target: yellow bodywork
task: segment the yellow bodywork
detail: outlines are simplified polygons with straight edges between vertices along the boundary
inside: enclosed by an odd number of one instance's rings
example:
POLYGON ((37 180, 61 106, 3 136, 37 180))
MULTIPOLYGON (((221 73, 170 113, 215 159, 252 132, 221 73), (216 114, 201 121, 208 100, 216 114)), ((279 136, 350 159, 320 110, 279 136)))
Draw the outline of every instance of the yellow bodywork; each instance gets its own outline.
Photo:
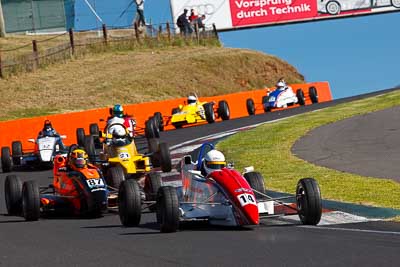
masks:
POLYGON ((103 143, 103 151, 100 156, 101 159, 106 160, 112 165, 120 165, 123 169, 125 174, 133 174, 147 172, 151 171, 150 158, 142 154, 138 153, 134 141, 129 142, 129 144, 121 145, 116 145, 111 142, 108 145, 107 142, 103 143))
POLYGON ((179 108, 180 109, 178 113, 173 114, 171 118, 171 123, 173 124, 180 123, 184 124, 186 123, 188 124, 200 122, 206 122, 205 111, 203 105, 208 102, 201 102, 197 101, 194 105, 180 105, 179 108))

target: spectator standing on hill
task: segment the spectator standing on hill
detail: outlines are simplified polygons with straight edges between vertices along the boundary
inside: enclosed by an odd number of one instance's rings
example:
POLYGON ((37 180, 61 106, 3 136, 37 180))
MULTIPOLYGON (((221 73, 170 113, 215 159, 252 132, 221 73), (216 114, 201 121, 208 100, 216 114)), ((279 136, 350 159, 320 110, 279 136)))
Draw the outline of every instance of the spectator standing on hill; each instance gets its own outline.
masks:
POLYGON ((199 16, 195 14, 195 10, 193 9, 191 9, 191 12, 189 18, 189 22, 192 23, 197 19, 198 19, 199 16))
POLYGON ((186 9, 184 9, 183 13, 178 17, 177 21, 177 25, 179 28, 181 33, 182 33, 186 36, 192 33, 192 29, 190 23, 187 18, 187 14, 188 10, 186 9))
POLYGON ((143 25, 141 26, 146 26, 144 14, 144 4, 145 0, 134 0, 136 1, 137 11, 137 15, 136 22, 138 26, 143 25))
POLYGON ((200 16, 202 17, 197 17, 196 19, 191 22, 194 28, 196 24, 198 25, 198 29, 200 29, 198 30, 203 29, 204 31, 205 27, 204 21, 205 19, 205 15, 200 16))

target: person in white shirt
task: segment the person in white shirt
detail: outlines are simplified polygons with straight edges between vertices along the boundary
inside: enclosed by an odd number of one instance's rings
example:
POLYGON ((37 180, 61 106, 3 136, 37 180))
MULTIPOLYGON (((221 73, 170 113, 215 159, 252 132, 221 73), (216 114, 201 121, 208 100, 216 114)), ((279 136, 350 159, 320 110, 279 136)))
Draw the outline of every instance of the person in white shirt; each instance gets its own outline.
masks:
POLYGON ((134 0, 136 1, 137 11, 137 17, 136 21, 138 24, 138 26, 146 26, 146 24, 144 14, 144 4, 145 0, 134 0))

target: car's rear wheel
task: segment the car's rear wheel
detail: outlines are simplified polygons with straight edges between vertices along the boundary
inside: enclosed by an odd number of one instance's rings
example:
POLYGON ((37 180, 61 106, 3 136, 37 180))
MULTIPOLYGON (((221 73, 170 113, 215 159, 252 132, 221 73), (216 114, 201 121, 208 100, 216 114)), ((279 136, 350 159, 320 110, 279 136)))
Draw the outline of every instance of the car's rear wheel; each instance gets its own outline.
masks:
POLYGON ((320 190, 318 184, 315 179, 311 178, 304 178, 299 180, 296 189, 296 202, 298 214, 302 223, 306 225, 317 225, 321 219, 322 211, 322 204, 320 190))
POLYGON ((1 157, 2 169, 3 173, 6 173, 11 171, 13 166, 12 161, 10 149, 9 147, 2 147, 1 150, 1 157))
POLYGON ((153 117, 156 119, 157 124, 159 131, 164 131, 164 124, 162 114, 161 112, 155 112, 153 117))
POLYGON ((255 107, 254 100, 250 98, 249 97, 246 101, 246 105, 247 111, 249 115, 254 115, 255 113, 255 107))
POLYGON ((21 165, 21 157, 23 156, 22 143, 19 141, 13 141, 12 144, 12 155, 13 165, 21 165))
POLYGON ((95 160, 97 155, 94 142, 94 139, 92 135, 88 135, 84 137, 84 146, 85 150, 89 157, 89 160, 93 161, 94 160, 95 160))
POLYGON ((318 103, 318 96, 317 89, 313 86, 309 88, 309 95, 312 103, 315 104, 313 103, 318 103))
POLYGON ((269 96, 263 96, 262 99, 262 101, 264 112, 270 112, 271 110, 269 106, 269 96))
POLYGON ((214 123, 215 121, 215 115, 213 107, 213 103, 206 103, 202 106, 204 107, 206 119, 208 123, 214 123))
POLYGON ((160 162, 161 168, 163 172, 170 172, 172 168, 172 165, 170 152, 167 143, 160 143, 159 146, 159 152, 160 162))
POLYGON ((180 216, 179 205, 177 194, 175 188, 170 186, 164 186, 159 188, 157 196, 157 221, 160 225, 160 231, 164 233, 175 232, 179 229, 179 217, 180 216))
POLYGON ((119 189, 120 185, 125 179, 125 175, 122 167, 118 165, 108 169, 106 181, 107 181, 107 185, 116 189, 117 190, 119 189))
MULTIPOLYGON (((156 201, 157 197, 157 193, 162 184, 162 181, 161 174, 157 172, 152 172, 145 176, 146 177, 144 191, 145 189, 146 199, 148 201, 156 201)), ((155 212, 157 209, 157 203, 154 203, 148 207, 150 211, 155 212)))
POLYGON ((229 106, 227 102, 228 101, 222 100, 218 102, 218 108, 217 112, 219 117, 223 120, 229 120, 230 118, 230 111, 229 106))
POLYGON ((78 146, 83 147, 84 147, 85 133, 85 132, 84 128, 77 128, 76 131, 76 137, 78 146))
POLYGON ((120 220, 123 225, 128 227, 131 226, 135 226, 139 225, 141 217, 141 202, 140 189, 138 184, 135 179, 130 179, 122 182, 119 188, 119 195, 118 193, 119 201, 118 205, 119 207, 119 214, 120 220))
POLYGON ((4 187, 7 212, 10 215, 20 215, 22 211, 22 182, 18 176, 14 175, 7 175, 6 178, 4 187))
POLYGON ((37 181, 30 180, 32 181, 28 181, 24 182, 22 189, 22 214, 26 221, 36 221, 39 219, 40 215, 40 199, 39 188, 36 182, 37 181))
POLYGON ((253 189, 255 196, 258 202, 259 201, 265 198, 266 190, 263 176, 258 172, 249 172, 244 174, 244 177, 249 184, 252 189, 253 189))
POLYGON ((93 123, 89 125, 89 129, 90 135, 97 137, 99 136, 99 127, 97 123, 93 123))
POLYGON ((297 89, 296 94, 296 96, 298 100, 298 104, 301 105, 305 105, 305 99, 304 94, 302 90, 303 89, 297 89))
POLYGON ((145 123, 145 134, 146 138, 158 138, 160 137, 159 133, 159 129, 158 129, 156 121, 154 118, 155 117, 149 117, 149 118, 145 123))

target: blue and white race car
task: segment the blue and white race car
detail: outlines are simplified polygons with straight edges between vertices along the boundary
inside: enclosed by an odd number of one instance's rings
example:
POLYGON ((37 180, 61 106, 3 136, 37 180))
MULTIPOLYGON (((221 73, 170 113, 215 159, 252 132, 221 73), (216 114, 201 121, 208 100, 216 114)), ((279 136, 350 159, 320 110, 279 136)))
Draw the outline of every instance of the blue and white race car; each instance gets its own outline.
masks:
MULTIPOLYGON (((287 85, 283 79, 282 79, 277 82, 276 89, 271 92, 268 88, 267 95, 262 97, 262 101, 261 101, 264 112, 268 112, 276 108, 286 108, 295 104, 304 105, 306 104, 306 99, 304 93, 302 89, 297 89, 295 94, 291 86, 287 85)), ((249 115, 255 115, 255 105, 253 99, 250 98, 246 100, 246 104, 247 110, 249 115)), ((309 89, 309 96, 312 103, 318 103, 318 94, 316 88, 312 86, 309 89)))

